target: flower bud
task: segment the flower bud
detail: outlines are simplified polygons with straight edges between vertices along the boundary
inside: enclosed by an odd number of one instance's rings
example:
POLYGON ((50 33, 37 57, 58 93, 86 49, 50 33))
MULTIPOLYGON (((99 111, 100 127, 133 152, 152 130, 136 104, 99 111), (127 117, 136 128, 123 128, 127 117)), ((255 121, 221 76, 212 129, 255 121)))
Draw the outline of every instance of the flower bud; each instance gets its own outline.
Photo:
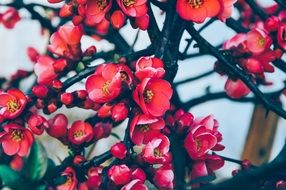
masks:
POLYGON ((278 30, 279 22, 280 24, 279 18, 275 16, 272 16, 270 17, 266 20, 264 25, 265 29, 269 32, 277 31, 278 30))
POLYGON ((123 102, 119 103, 112 107, 111 114, 112 119, 116 122, 119 122, 125 120, 127 118, 129 110, 125 103, 121 103, 123 102))
POLYGON ((37 85, 32 88, 32 92, 35 96, 39 98, 43 98, 47 97, 49 90, 47 86, 43 85, 37 85))
POLYGON ((119 29, 124 25, 126 17, 125 19, 125 16, 122 11, 118 10, 116 10, 116 12, 115 10, 111 16, 110 20, 113 27, 117 29, 119 29))
POLYGON ((112 124, 110 123, 106 123, 101 122, 97 123, 94 127, 94 139, 97 140, 108 137, 111 133, 112 128, 112 124))
POLYGON ((63 114, 56 114, 53 119, 48 120, 49 124, 49 128, 46 129, 47 133, 51 136, 57 138, 59 138, 65 136, 67 132, 68 121, 67 117, 63 114))
POLYGON ((136 17, 135 20, 136 25, 142 30, 144 30, 144 31, 148 29, 149 23, 149 15, 147 14, 145 15, 140 17, 136 17))
POLYGON ((65 105, 71 105, 72 104, 74 99, 72 93, 71 93, 65 92, 67 93, 62 93, 60 96, 60 101, 65 105))
POLYGON ((124 165, 115 165, 111 167, 108 171, 108 176, 116 185, 120 185, 127 184, 131 179, 131 171, 127 166, 123 164, 124 165))
POLYGON ((126 145, 125 147, 124 143, 120 142, 121 143, 117 143, 112 146, 110 150, 112 155, 117 158, 122 159, 124 159, 126 156, 127 152, 126 145))

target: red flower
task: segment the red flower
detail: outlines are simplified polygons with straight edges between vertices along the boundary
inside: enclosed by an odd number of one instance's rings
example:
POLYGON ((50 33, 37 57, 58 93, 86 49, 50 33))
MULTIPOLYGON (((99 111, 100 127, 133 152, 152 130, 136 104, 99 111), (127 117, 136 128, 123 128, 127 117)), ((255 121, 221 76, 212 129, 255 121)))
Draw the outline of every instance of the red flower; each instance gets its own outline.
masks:
POLYGON ((119 143, 117 143, 112 146, 110 150, 112 155, 117 158, 122 159, 124 159, 126 157, 127 151, 126 146, 121 142, 119 143))
POLYGON ((86 4, 85 19, 85 23, 88 25, 92 26, 99 23, 103 21, 106 14, 110 9, 112 5, 112 1, 110 0, 95 0, 97 1, 92 0, 88 0, 86 4))
POLYGON ((127 15, 131 17, 140 17, 146 14, 148 10, 148 9, 146 4, 147 0, 117 0, 117 2, 122 11, 127 15))
POLYGON ((40 56, 37 61, 37 62, 34 67, 34 71, 37 77, 37 82, 40 84, 48 84, 55 79, 56 79, 57 75, 54 69, 53 64, 56 62, 51 57, 45 56, 40 56))
POLYGON ((144 181, 143 183, 142 181, 138 179, 135 179, 131 181, 120 189, 121 190, 148 190, 148 188, 144 185, 144 181))
POLYGON ((235 80, 228 78, 228 79, 225 85, 225 90, 228 96, 231 96, 229 97, 237 99, 245 96, 251 92, 249 88, 244 84, 244 82, 239 79, 235 80))
POLYGON ((286 50, 286 24, 284 24, 286 23, 282 24, 278 27, 278 31, 277 38, 279 46, 285 50, 286 50))
POLYGON ((20 115, 24 109, 27 103, 27 99, 23 92, 17 89, 11 89, 6 92, 0 92, 0 114, 3 118, 8 119, 13 119, 20 115))
POLYGON ((0 15, 0 22, 2 22, 2 23, 7 29, 11 29, 14 28, 14 27, 19 20, 21 19, 18 12, 15 8, 8 8, 4 13, 0 15))
POLYGON ((44 129, 49 127, 49 125, 46 119, 42 116, 37 114, 34 114, 30 116, 27 122, 28 126, 34 134, 39 135, 41 135, 44 131, 44 129))
POLYGON ((217 131, 218 125, 217 121, 211 116, 206 116, 208 117, 196 119, 194 123, 191 127, 189 132, 184 141, 184 146, 187 151, 189 155, 193 160, 204 159, 205 159, 206 154, 211 150, 221 150, 225 148, 221 145, 217 143, 222 140, 221 134, 217 131))
POLYGON ((135 76, 141 81, 146 78, 163 78, 165 74, 164 65, 163 61, 161 59, 154 57, 141 57, 136 63, 136 69, 135 76))
POLYGON ((178 0, 177 2, 176 9, 178 13, 182 18, 186 20, 191 21, 198 23, 202 23, 208 17, 213 17, 217 16, 222 8, 222 6, 220 2, 220 0, 207 0, 209 1, 201 0, 178 0))
POLYGON ((64 25, 59 28, 57 32, 53 33, 53 34, 50 39, 50 43, 51 43, 48 47, 49 51, 57 55, 65 57, 71 59, 76 60, 80 58, 81 54, 80 41, 83 34, 83 30, 81 26, 64 25))
POLYGON ((46 130, 49 135, 53 137, 58 138, 66 136, 67 132, 68 121, 67 117, 63 114, 58 114, 53 117, 55 118, 53 118, 48 121, 49 125, 49 129, 48 127, 46 130))
POLYGON ((169 156, 171 155, 168 155, 170 143, 168 137, 165 136, 165 135, 158 133, 152 133, 154 134, 150 134, 148 137, 150 140, 145 146, 142 151, 142 155, 144 160, 149 163, 154 164, 161 164, 166 162, 169 161, 169 156))
POLYGON ((111 167, 108 171, 108 177, 117 185, 123 185, 128 183, 131 179, 131 171, 127 166, 123 164, 124 165, 115 165, 111 167))
POLYGON ((85 142, 87 143, 91 141, 93 138, 94 134, 92 126, 88 123, 79 120, 77 121, 76 121, 72 124, 71 128, 68 129, 68 140, 72 143, 76 145, 80 145, 85 142))
POLYGON ((114 99, 119 95, 121 88, 121 75, 119 71, 119 66, 111 63, 109 64, 104 64, 98 67, 93 75, 89 76, 85 84, 88 95, 91 100, 97 103, 105 103, 110 101, 114 99))
POLYGON ((4 132, 0 133, 0 143, 2 143, 3 151, 8 155, 14 155, 16 154, 20 156, 25 156, 28 154, 33 143, 34 138, 30 130, 27 129, 17 124, 8 124, 4 126, 3 125, 4 132))
POLYGON ((221 168, 224 164, 224 160, 220 157, 216 155, 207 155, 205 160, 203 160, 195 161, 192 166, 191 178, 194 179, 199 178, 197 177, 202 177, 210 175, 212 175, 214 170, 217 170, 221 168))
POLYGON ((75 190, 77 185, 78 181, 76 177, 76 174, 73 168, 69 167, 67 167, 61 175, 67 177, 67 179, 64 184, 57 186, 57 190, 75 190))
POLYGON ((143 143, 149 143, 147 142, 146 142, 145 138, 155 131, 159 132, 160 130, 164 128, 165 124, 164 120, 161 118, 156 118, 151 116, 145 115, 137 115, 132 119, 130 127, 130 135, 131 139, 136 145, 140 145, 143 143))
POLYGON ((225 22, 226 19, 230 17, 231 17, 231 16, 233 9, 233 4, 238 0, 220 0, 220 1, 222 5, 222 9, 219 14, 218 17, 221 20, 225 22))
POLYGON ((140 107, 144 113, 145 114, 154 116, 158 117, 163 115, 170 107, 170 101, 173 91, 170 84, 167 81, 160 79, 145 78, 141 83, 137 85, 135 90, 133 93, 133 97, 135 101, 140 107))
POLYGON ((247 33, 246 39, 246 43, 247 47, 252 53, 257 54, 261 53, 268 49, 269 49, 272 44, 272 40, 271 40, 270 36, 267 35, 264 31, 257 28, 247 33))
POLYGON ((91 167, 88 171, 88 178, 86 183, 88 187, 88 188, 92 189, 95 188, 95 189, 100 187, 102 180, 102 175, 101 177, 102 172, 102 168, 100 167, 91 167))
POLYGON ((159 187, 161 188, 168 189, 173 189, 174 185, 173 183, 174 177, 173 169, 171 164, 167 164, 162 166, 158 169, 157 169, 153 178, 154 183, 159 187))

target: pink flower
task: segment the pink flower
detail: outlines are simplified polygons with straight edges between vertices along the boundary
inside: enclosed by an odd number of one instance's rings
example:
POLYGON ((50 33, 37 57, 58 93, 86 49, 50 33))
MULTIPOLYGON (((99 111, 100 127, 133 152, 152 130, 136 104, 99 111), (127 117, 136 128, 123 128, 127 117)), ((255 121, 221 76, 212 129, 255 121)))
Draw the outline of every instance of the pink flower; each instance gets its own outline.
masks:
POLYGON ((94 134, 92 126, 88 123, 78 120, 79 121, 75 121, 72 125, 71 128, 68 129, 68 140, 73 144, 77 145, 81 145, 81 144, 90 142, 93 138, 94 134))
POLYGON ((146 4, 147 0, 116 0, 119 6, 123 12, 127 15, 131 17, 140 17, 146 14, 148 10, 147 6, 146 4))
POLYGON ((231 15, 233 11, 233 4, 238 0, 220 0, 221 4, 222 4, 222 8, 218 16, 219 19, 225 22, 226 19, 230 17, 231 17, 231 15))
POLYGON ((174 185, 173 183, 174 177, 175 177, 173 171, 172 166, 171 164, 167 164, 162 166, 158 169, 157 169, 153 178, 154 183, 159 187, 165 189, 173 189, 174 185))
POLYGON ((108 177, 117 185, 123 185, 128 183, 131 179, 131 171, 127 166, 123 164, 124 165, 115 165, 111 167, 108 171, 108 177))
POLYGON ((146 78, 163 78, 165 74, 164 65, 163 61, 161 59, 154 57, 141 57, 136 63, 136 69, 135 76, 141 81, 146 78))
POLYGON ((85 23, 88 25, 92 26, 98 24, 103 21, 106 14, 110 9, 112 5, 112 0, 99 0, 101 1, 95 0, 97 1, 92 0, 88 0, 86 4, 85 17, 85 23))
POLYGON ((81 50, 80 45, 80 41, 83 34, 83 30, 81 26, 64 25, 59 28, 57 32, 53 33, 50 39, 50 43, 51 43, 48 47, 49 51, 57 55, 65 57, 71 59, 75 60, 79 59, 82 53, 81 50))
POLYGON ((261 53, 268 49, 269 49, 272 44, 272 40, 271 40, 270 36, 263 31, 263 30, 256 28, 247 33, 246 39, 246 43, 247 47, 252 53, 257 54, 261 53))
POLYGON ((170 100, 173 93, 171 86, 167 81, 160 79, 145 78, 141 83, 136 86, 136 88, 133 93, 133 98, 135 101, 140 107, 144 114, 151 115, 157 117, 162 116, 170 107, 170 100))
POLYGON ((146 136, 148 136, 155 131, 159 132, 160 130, 164 128, 165 124, 164 120, 161 118, 156 118, 151 116, 145 115, 136 115, 132 120, 130 126, 130 135, 131 139, 136 145, 140 145, 143 143, 147 143, 145 139, 146 136))
POLYGON ((221 135, 217 130, 218 126, 218 125, 217 121, 211 116, 210 116, 200 119, 196 119, 194 123, 191 127, 189 132, 184 141, 184 146, 187 151, 189 155, 193 160, 197 160, 204 159, 207 153, 211 150, 222 150, 224 147, 218 143, 222 140, 221 135))
POLYGON ((13 119, 17 117, 22 113, 25 108, 27 103, 27 99, 24 93, 21 91, 17 89, 11 89, 6 92, 0 92, 0 115, 5 119, 13 119))
POLYGON ((37 62, 34 67, 34 71, 37 77, 37 80, 38 84, 47 84, 51 83, 55 78, 56 80, 57 75, 54 69, 53 64, 56 62, 51 57, 45 56, 39 56, 37 62))
POLYGON ((142 151, 142 155, 144 160, 149 163, 154 164, 161 164, 166 162, 169 161, 169 155, 168 155, 170 143, 168 137, 165 136, 165 135, 158 133, 153 133, 148 136, 148 137, 150 140, 145 146, 142 151))
POLYGON ((23 157, 24 156, 28 155, 29 152, 34 140, 33 133, 32 135, 31 131, 17 124, 11 123, 3 126, 4 131, 0 133, 0 143, 2 144, 3 150, 7 155, 14 155, 16 154, 23 157))
POLYGON ((199 160, 194 162, 192 166, 191 179, 195 179, 199 177, 203 177, 205 176, 212 175, 213 173, 213 171, 220 169, 224 164, 224 160, 220 157, 216 155, 207 155, 206 159, 204 160, 199 160))
POLYGON ((64 176, 68 177, 67 178, 66 182, 64 184, 57 186, 57 190, 72 190, 76 189, 76 188, 78 181, 76 177, 76 174, 73 168, 69 167, 67 167, 61 175, 64 176))
POLYGON ((105 64, 101 65, 98 67, 93 75, 89 76, 85 84, 88 95, 91 100, 97 103, 105 103, 110 101, 116 98, 119 94, 121 90, 121 82, 122 82, 120 70, 119 66, 112 63, 108 63, 110 64, 105 64))

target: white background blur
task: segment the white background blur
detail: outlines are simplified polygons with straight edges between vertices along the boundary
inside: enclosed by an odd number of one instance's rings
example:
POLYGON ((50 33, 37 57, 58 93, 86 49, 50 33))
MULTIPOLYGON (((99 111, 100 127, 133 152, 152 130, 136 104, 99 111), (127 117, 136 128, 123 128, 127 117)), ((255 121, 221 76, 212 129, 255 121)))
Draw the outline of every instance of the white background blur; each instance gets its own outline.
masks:
MULTIPOLYGON (((227 148, 219 154, 226 156, 239 159, 243 149, 253 109, 253 105, 249 103, 236 103, 228 100, 220 99, 221 100, 207 102, 195 107, 189 111, 196 116, 205 116, 209 114, 213 114, 220 124, 220 130, 223 135, 223 143, 227 148)), ((32 69, 33 66, 28 59, 26 55, 26 47, 33 46, 43 54, 48 41, 47 36, 41 36, 39 24, 37 21, 29 21, 27 12, 21 10, 22 21, 19 22, 13 30, 8 30, 0 25, 0 75, 7 77, 14 72, 17 68, 28 69, 32 69)), ((226 78, 220 77, 217 73, 210 76, 189 84, 179 86, 178 90, 182 100, 187 101, 191 98, 198 97, 204 93, 207 86, 211 86, 211 91, 214 92, 223 90, 224 85, 226 78)), ((175 81, 178 81, 198 75, 212 69, 215 59, 210 56, 203 56, 199 58, 179 62, 179 71, 175 81)), ((234 35, 234 32, 226 27, 219 20, 201 33, 215 46, 234 35)), ((66 150, 63 150, 57 140, 44 137, 46 147, 49 151, 49 155, 53 158, 58 158, 63 159, 66 154, 66 150)), ((276 155, 284 143, 286 132, 286 120, 280 119, 272 153, 272 157, 276 155)), ((99 43, 90 38, 86 37, 82 40, 82 44, 83 50, 91 44, 96 44, 98 51, 111 49, 113 47, 105 41, 99 43)), ((282 81, 286 78, 284 74, 278 71, 274 74, 268 75, 270 80, 276 84, 270 90, 278 89, 282 87, 282 81)), ((74 109, 66 111, 73 120, 89 117, 90 112, 74 109)), ((128 26, 119 31, 127 41, 131 44, 137 31, 128 26)), ((140 32, 138 41, 135 47, 138 50, 145 48, 149 42, 146 32, 140 32)), ((225 167, 217 172, 219 176, 227 177, 231 175, 231 171, 237 167, 237 165, 226 163, 225 167)), ((95 155, 103 151, 102 147, 111 145, 115 139, 110 140, 103 140, 94 151, 95 155)), ((156 13, 156 18, 161 26, 163 22, 163 16, 160 15, 158 10, 154 9, 156 13)), ((258 0, 258 2, 268 4, 272 3, 272 0, 258 0)), ((183 50, 186 44, 183 39, 180 49, 183 50)), ((33 0, 38 3, 47 2, 44 0, 33 0)), ((186 33, 182 39, 190 38, 186 33)), ((189 53, 193 53, 197 50, 190 49, 189 53)), ((0 0, 1 3, 6 0, 0 0)), ((31 0, 25 2, 32 2, 31 0)))

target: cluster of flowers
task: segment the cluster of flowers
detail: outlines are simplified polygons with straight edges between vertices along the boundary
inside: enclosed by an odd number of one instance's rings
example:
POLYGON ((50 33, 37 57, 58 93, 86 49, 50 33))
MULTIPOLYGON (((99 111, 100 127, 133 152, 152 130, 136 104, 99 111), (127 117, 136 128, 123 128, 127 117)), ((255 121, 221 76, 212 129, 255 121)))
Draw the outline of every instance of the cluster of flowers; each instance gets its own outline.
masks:
MULTIPOLYGON (((20 90, 12 89, 0 93, 0 114, 1 122, 6 122, 0 135, 0 139, 4 152, 9 155, 15 155, 15 159, 11 164, 16 164, 18 156, 27 156, 34 140, 34 135, 40 135, 45 131, 51 136, 58 139, 64 144, 75 149, 86 147, 102 138, 108 137, 111 133, 113 122, 118 123, 129 117, 130 121, 129 128, 130 138, 137 151, 135 158, 124 143, 120 142, 111 147, 110 151, 113 156, 123 162, 110 167, 107 172, 110 181, 109 185, 128 189, 147 188, 144 183, 146 179, 146 175, 150 173, 155 184, 161 188, 173 188, 174 174, 172 168, 172 157, 170 151, 170 137, 175 134, 181 135, 184 140, 181 145, 186 151, 192 164, 188 166, 191 172, 190 178, 194 179, 201 176, 212 175, 213 171, 221 167, 224 162, 219 156, 209 154, 210 151, 222 150, 223 146, 219 144, 222 139, 217 129, 218 125, 216 120, 211 116, 194 120, 192 114, 179 110, 175 111, 170 102, 173 91, 169 82, 163 79, 165 73, 163 60, 155 57, 140 57, 134 65, 129 66, 125 63, 108 63, 99 65, 93 74, 88 77, 85 83, 85 90, 78 90, 74 92, 65 92, 62 88, 62 82, 58 79, 64 72, 74 69, 74 64, 84 56, 96 51, 95 48, 90 48, 83 54, 80 47, 80 40, 83 34, 80 26, 65 25, 52 35, 49 50, 60 58, 56 59, 51 57, 39 55, 35 50, 29 49, 30 58, 35 64, 35 71, 39 83, 32 88, 33 96, 25 96, 20 90), (52 113, 62 105, 69 107, 80 106, 85 109, 92 109, 96 111, 96 117, 108 122, 99 121, 94 124, 79 120, 72 123, 69 128, 68 120, 64 114, 56 114, 52 119, 47 119, 35 111, 33 104, 34 99, 36 108, 52 113), (125 159, 133 159, 130 165, 125 159)), ((62 174, 68 178, 65 184, 59 186, 58 189, 79 187, 84 188, 98 187, 102 184, 103 170, 101 166, 89 168, 87 174, 88 178, 87 182, 78 181, 76 171, 73 166, 68 166, 62 174)), ((76 156, 73 161, 75 166, 85 161, 84 157, 76 156)))
POLYGON ((206 18, 209 18, 216 17, 223 21, 224 21, 231 16, 233 5, 236 1, 237 0, 214 0, 210 1, 200 0, 178 0, 177 2, 176 9, 178 13, 182 18, 186 20, 191 21, 198 23, 200 23, 204 22, 206 18))
MULTIPOLYGON (((247 33, 241 33, 237 34, 223 44, 223 48, 226 55, 231 57, 233 62, 240 66, 243 70, 250 74, 254 81, 258 83, 267 85, 272 83, 267 82, 265 76, 265 72, 274 72, 274 68, 271 63, 276 60, 281 58, 286 48, 285 31, 285 12, 281 12, 278 16, 272 16, 268 18, 265 22, 260 21, 256 23, 251 30, 247 33), (278 46, 274 46, 275 43, 278 46)), ((240 98, 250 93, 250 91, 246 85, 240 80, 235 76, 228 72, 218 63, 216 65, 216 70, 221 74, 228 74, 228 79, 225 85, 225 89, 228 95, 233 98, 240 98)))
POLYGON ((4 24, 2 25, 8 29, 10 29, 14 28, 15 24, 21 19, 19 14, 17 10, 14 8, 11 7, 9 8, 5 11, 6 12, 0 13, 0 24, 4 24))
MULTIPOLYGON (((68 17, 72 16, 72 22, 77 25, 84 22, 87 26, 91 26, 96 28, 100 31, 106 31, 108 28, 110 22, 114 28, 118 29, 122 27, 125 23, 126 17, 128 17, 132 23, 132 26, 136 28, 138 27, 143 30, 147 29, 149 22, 149 17, 147 13, 148 10, 147 5, 147 0, 117 0, 115 4, 112 0, 77 0, 73 1, 68 1, 64 4, 59 13, 59 16, 64 17, 68 17)), ((58 3, 64 0, 47 0, 51 3, 58 3)))

